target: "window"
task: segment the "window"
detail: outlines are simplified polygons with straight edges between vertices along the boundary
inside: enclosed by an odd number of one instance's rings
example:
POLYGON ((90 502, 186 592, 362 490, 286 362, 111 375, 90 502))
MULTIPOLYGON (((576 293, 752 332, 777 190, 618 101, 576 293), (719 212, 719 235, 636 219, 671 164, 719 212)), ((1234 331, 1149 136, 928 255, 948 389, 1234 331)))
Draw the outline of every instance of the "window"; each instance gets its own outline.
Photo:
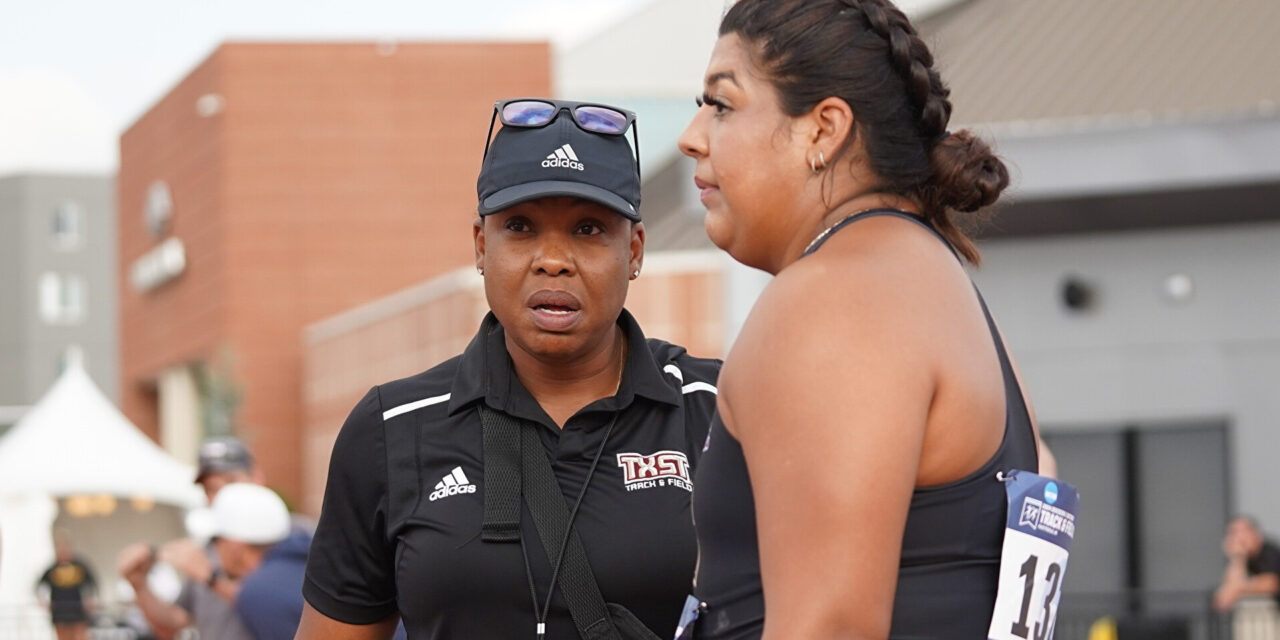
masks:
POLYGON ((82 278, 74 274, 60 274, 46 271, 41 277, 39 284, 39 309, 41 317, 47 324, 77 324, 83 319, 85 312, 86 287, 82 278))
POLYGON ((84 211, 80 205, 72 201, 64 201, 54 209, 52 219, 52 235, 55 248, 61 250, 75 250, 83 245, 83 227, 84 211))

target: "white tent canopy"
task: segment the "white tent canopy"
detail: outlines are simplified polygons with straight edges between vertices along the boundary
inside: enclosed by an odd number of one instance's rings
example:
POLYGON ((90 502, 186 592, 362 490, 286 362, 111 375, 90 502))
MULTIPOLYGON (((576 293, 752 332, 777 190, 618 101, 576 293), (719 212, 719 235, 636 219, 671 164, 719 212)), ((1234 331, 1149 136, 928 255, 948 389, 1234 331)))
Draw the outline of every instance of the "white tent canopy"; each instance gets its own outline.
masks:
POLYGON ((72 358, 64 372, 46 393, 0 441, 0 495, 41 493, 58 497, 82 495, 107 495, 128 499, 136 498, 183 508, 199 507, 204 501, 203 494, 193 482, 194 469, 172 458, 134 426, 105 396, 91 380, 77 359, 72 358))

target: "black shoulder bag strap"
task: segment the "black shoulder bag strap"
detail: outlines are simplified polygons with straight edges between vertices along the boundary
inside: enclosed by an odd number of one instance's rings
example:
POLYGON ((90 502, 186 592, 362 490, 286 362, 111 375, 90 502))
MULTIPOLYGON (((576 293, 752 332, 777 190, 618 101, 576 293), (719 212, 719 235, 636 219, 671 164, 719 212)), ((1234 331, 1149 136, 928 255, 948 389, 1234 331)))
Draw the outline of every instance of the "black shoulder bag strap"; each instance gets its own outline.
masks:
POLYGON ((479 409, 482 425, 484 492, 484 516, 481 539, 486 542, 520 542, 520 502, 521 498, 520 457, 520 425, 517 420, 501 413, 494 412, 482 404, 479 409))
POLYGON ((619 632, 615 629, 579 536, 570 526, 570 513, 536 430, 514 418, 481 405, 479 411, 482 420, 485 464, 485 517, 482 533, 483 540, 511 541, 505 532, 510 521, 516 521, 515 540, 519 539, 519 497, 521 493, 533 517, 535 527, 553 571, 551 589, 558 585, 582 640, 621 640, 619 632), (519 450, 519 483, 513 481, 515 469, 490 468, 506 466, 519 450), (556 548, 557 541, 561 541, 561 548, 556 548))

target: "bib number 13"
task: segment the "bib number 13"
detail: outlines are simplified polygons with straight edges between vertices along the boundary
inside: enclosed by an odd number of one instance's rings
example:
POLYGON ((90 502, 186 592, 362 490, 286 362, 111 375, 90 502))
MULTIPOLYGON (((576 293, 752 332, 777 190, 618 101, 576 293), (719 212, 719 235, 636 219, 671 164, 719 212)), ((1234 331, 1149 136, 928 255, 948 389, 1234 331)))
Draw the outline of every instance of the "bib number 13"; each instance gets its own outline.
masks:
POLYGON ((1034 623, 1035 636, 1028 636, 1032 629, 1028 625, 1037 573, 1040 558, 1032 553, 1020 567, 1020 576, 1024 577, 1021 607, 1019 617, 1011 626, 1010 634, 1025 639, 1032 637, 1036 640, 1044 640, 1049 636, 1049 632, 1056 617, 1055 607, 1062 574, 1062 566, 1057 563, 1049 563, 1043 580, 1048 583, 1043 602, 1043 612, 1039 617, 1039 621, 1034 623))
POLYGON ((1066 484, 1019 470, 1005 479, 1010 500, 1009 514, 1001 560, 997 597, 988 634, 990 640, 1048 640, 1052 638, 1062 593, 1062 585, 1075 529, 1075 518, 1078 502, 1075 489, 1066 484))

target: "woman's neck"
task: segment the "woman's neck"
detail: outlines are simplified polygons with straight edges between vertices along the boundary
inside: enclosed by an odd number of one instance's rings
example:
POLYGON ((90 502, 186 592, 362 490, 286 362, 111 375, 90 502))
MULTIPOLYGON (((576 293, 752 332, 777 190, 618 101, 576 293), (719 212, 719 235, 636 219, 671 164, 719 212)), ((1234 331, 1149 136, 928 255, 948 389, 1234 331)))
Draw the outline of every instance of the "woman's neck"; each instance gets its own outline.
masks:
POLYGON ((843 201, 830 208, 827 212, 793 235, 792 239, 785 248, 776 273, 782 269, 800 259, 812 244, 842 220, 858 213, 878 209, 888 208, 901 210, 910 213, 918 213, 919 206, 911 199, 900 195, 880 192, 872 192, 854 196, 843 201))
POLYGON ((597 400, 615 395, 619 389, 626 358, 626 341, 622 329, 615 325, 610 338, 600 341, 600 346, 572 362, 547 362, 522 350, 508 340, 507 346, 516 376, 553 421, 561 427, 580 409, 597 400))

